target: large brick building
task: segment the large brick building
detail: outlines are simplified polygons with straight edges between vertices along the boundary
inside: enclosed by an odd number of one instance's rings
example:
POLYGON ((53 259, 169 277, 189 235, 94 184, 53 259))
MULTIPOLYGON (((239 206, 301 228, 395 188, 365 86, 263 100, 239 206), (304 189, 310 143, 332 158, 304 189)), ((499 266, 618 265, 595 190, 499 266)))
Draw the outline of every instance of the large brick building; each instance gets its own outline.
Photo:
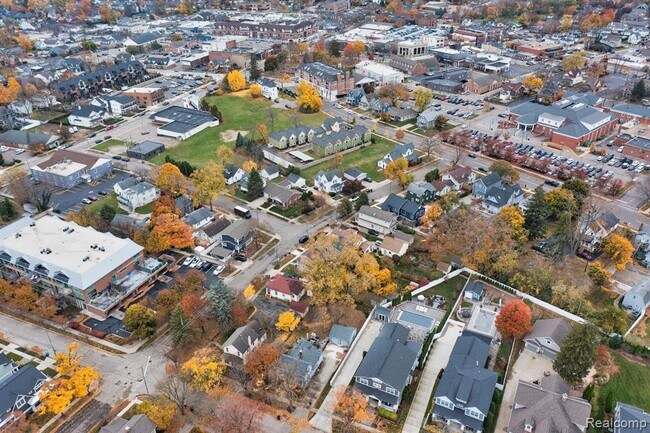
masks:
POLYGON ((142 87, 138 88, 132 88, 124 92, 124 94, 136 100, 137 105, 141 105, 152 106, 157 104, 165 99, 164 91, 159 88, 145 88, 142 87))
POLYGON ((246 36, 253 39, 264 39, 279 40, 287 42, 292 42, 305 41, 315 36, 318 32, 318 26, 315 21, 308 19, 296 19, 286 18, 274 20, 252 18, 249 16, 244 16, 240 18, 232 18, 229 20, 217 21, 215 24, 215 34, 223 36, 228 35, 246 36))
POLYGON ((311 83, 316 89, 323 99, 332 101, 339 97, 346 96, 350 90, 354 89, 354 79, 350 73, 328 65, 317 62, 302 64, 297 71, 297 77, 301 80, 311 83))
POLYGON ((617 116, 612 113, 603 112, 599 108, 601 103, 598 96, 591 94, 573 95, 549 105, 545 105, 534 102, 526 102, 513 107, 510 111, 510 119, 514 121, 519 129, 548 137, 551 142, 568 146, 572 148, 592 142, 614 130, 618 122, 617 116))

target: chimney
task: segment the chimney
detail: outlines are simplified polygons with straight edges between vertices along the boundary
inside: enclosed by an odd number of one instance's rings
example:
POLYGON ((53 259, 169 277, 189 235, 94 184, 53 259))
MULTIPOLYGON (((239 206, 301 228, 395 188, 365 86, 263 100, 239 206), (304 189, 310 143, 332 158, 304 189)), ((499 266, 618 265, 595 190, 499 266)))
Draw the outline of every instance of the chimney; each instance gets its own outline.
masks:
POLYGON ((302 348, 299 352, 299 359, 303 359, 303 351, 302 348))
POLYGON ((252 340, 249 334, 247 338, 248 340, 248 345, 250 348, 253 344, 252 340))

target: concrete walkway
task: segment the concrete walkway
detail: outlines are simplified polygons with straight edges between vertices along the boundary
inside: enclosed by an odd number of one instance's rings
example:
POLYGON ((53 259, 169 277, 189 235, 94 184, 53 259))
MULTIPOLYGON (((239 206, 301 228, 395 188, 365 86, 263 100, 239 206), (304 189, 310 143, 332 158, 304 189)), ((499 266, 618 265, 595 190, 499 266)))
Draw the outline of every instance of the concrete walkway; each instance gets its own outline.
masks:
POLYGON ((368 350, 378 335, 383 323, 375 320, 371 320, 360 336, 356 344, 340 367, 332 383, 332 387, 330 391, 315 415, 310 421, 311 426, 326 432, 332 432, 332 418, 336 401, 336 395, 341 387, 347 387, 354 375, 363 358, 363 352, 368 350))
POLYGON ((450 320, 442 336, 435 341, 426 363, 402 431, 404 433, 419 433, 427 415, 426 410, 429 402, 431 398, 436 379, 441 369, 445 368, 449 360, 450 354, 454 346, 464 327, 464 323, 450 320))
POLYGON ((46 356, 44 360, 38 357, 33 356, 19 349, 21 347, 14 343, 10 343, 7 345, 0 343, 0 352, 7 352, 15 354, 21 356, 22 360, 15 362, 20 365, 25 364, 31 361, 39 364, 35 367, 39 370, 42 371, 48 368, 54 368, 56 363, 54 359, 46 356))

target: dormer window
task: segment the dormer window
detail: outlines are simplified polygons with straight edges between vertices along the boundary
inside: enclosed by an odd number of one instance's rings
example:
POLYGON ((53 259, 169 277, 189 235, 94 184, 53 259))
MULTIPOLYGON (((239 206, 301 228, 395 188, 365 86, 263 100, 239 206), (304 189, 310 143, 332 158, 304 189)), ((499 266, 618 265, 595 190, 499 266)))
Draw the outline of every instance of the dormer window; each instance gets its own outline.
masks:
POLYGON ((529 423, 526 423, 525 426, 525 431, 529 433, 531 433, 533 430, 533 425, 529 423))

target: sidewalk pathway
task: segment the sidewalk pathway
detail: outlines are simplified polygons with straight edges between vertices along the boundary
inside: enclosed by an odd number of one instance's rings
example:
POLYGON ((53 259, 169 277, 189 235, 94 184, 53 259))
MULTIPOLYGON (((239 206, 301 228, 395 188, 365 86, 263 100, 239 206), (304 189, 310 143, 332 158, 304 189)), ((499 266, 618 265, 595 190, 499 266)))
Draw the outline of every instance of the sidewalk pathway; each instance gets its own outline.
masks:
POLYGON ((463 323, 452 320, 448 320, 448 325, 442 336, 435 341, 432 350, 426 363, 402 431, 404 433, 419 433, 427 415, 426 410, 433 391, 436 379, 439 373, 447 364, 451 351, 462 331, 464 327, 463 323))
POLYGON ((14 343, 10 343, 7 345, 0 343, 0 352, 7 352, 12 353, 18 355, 22 357, 21 361, 15 362, 18 364, 22 362, 24 364, 28 363, 32 361, 38 363, 36 367, 38 370, 42 371, 48 368, 54 368, 56 363, 54 359, 50 357, 47 357, 43 360, 40 358, 29 354, 19 349, 21 347, 14 343))

